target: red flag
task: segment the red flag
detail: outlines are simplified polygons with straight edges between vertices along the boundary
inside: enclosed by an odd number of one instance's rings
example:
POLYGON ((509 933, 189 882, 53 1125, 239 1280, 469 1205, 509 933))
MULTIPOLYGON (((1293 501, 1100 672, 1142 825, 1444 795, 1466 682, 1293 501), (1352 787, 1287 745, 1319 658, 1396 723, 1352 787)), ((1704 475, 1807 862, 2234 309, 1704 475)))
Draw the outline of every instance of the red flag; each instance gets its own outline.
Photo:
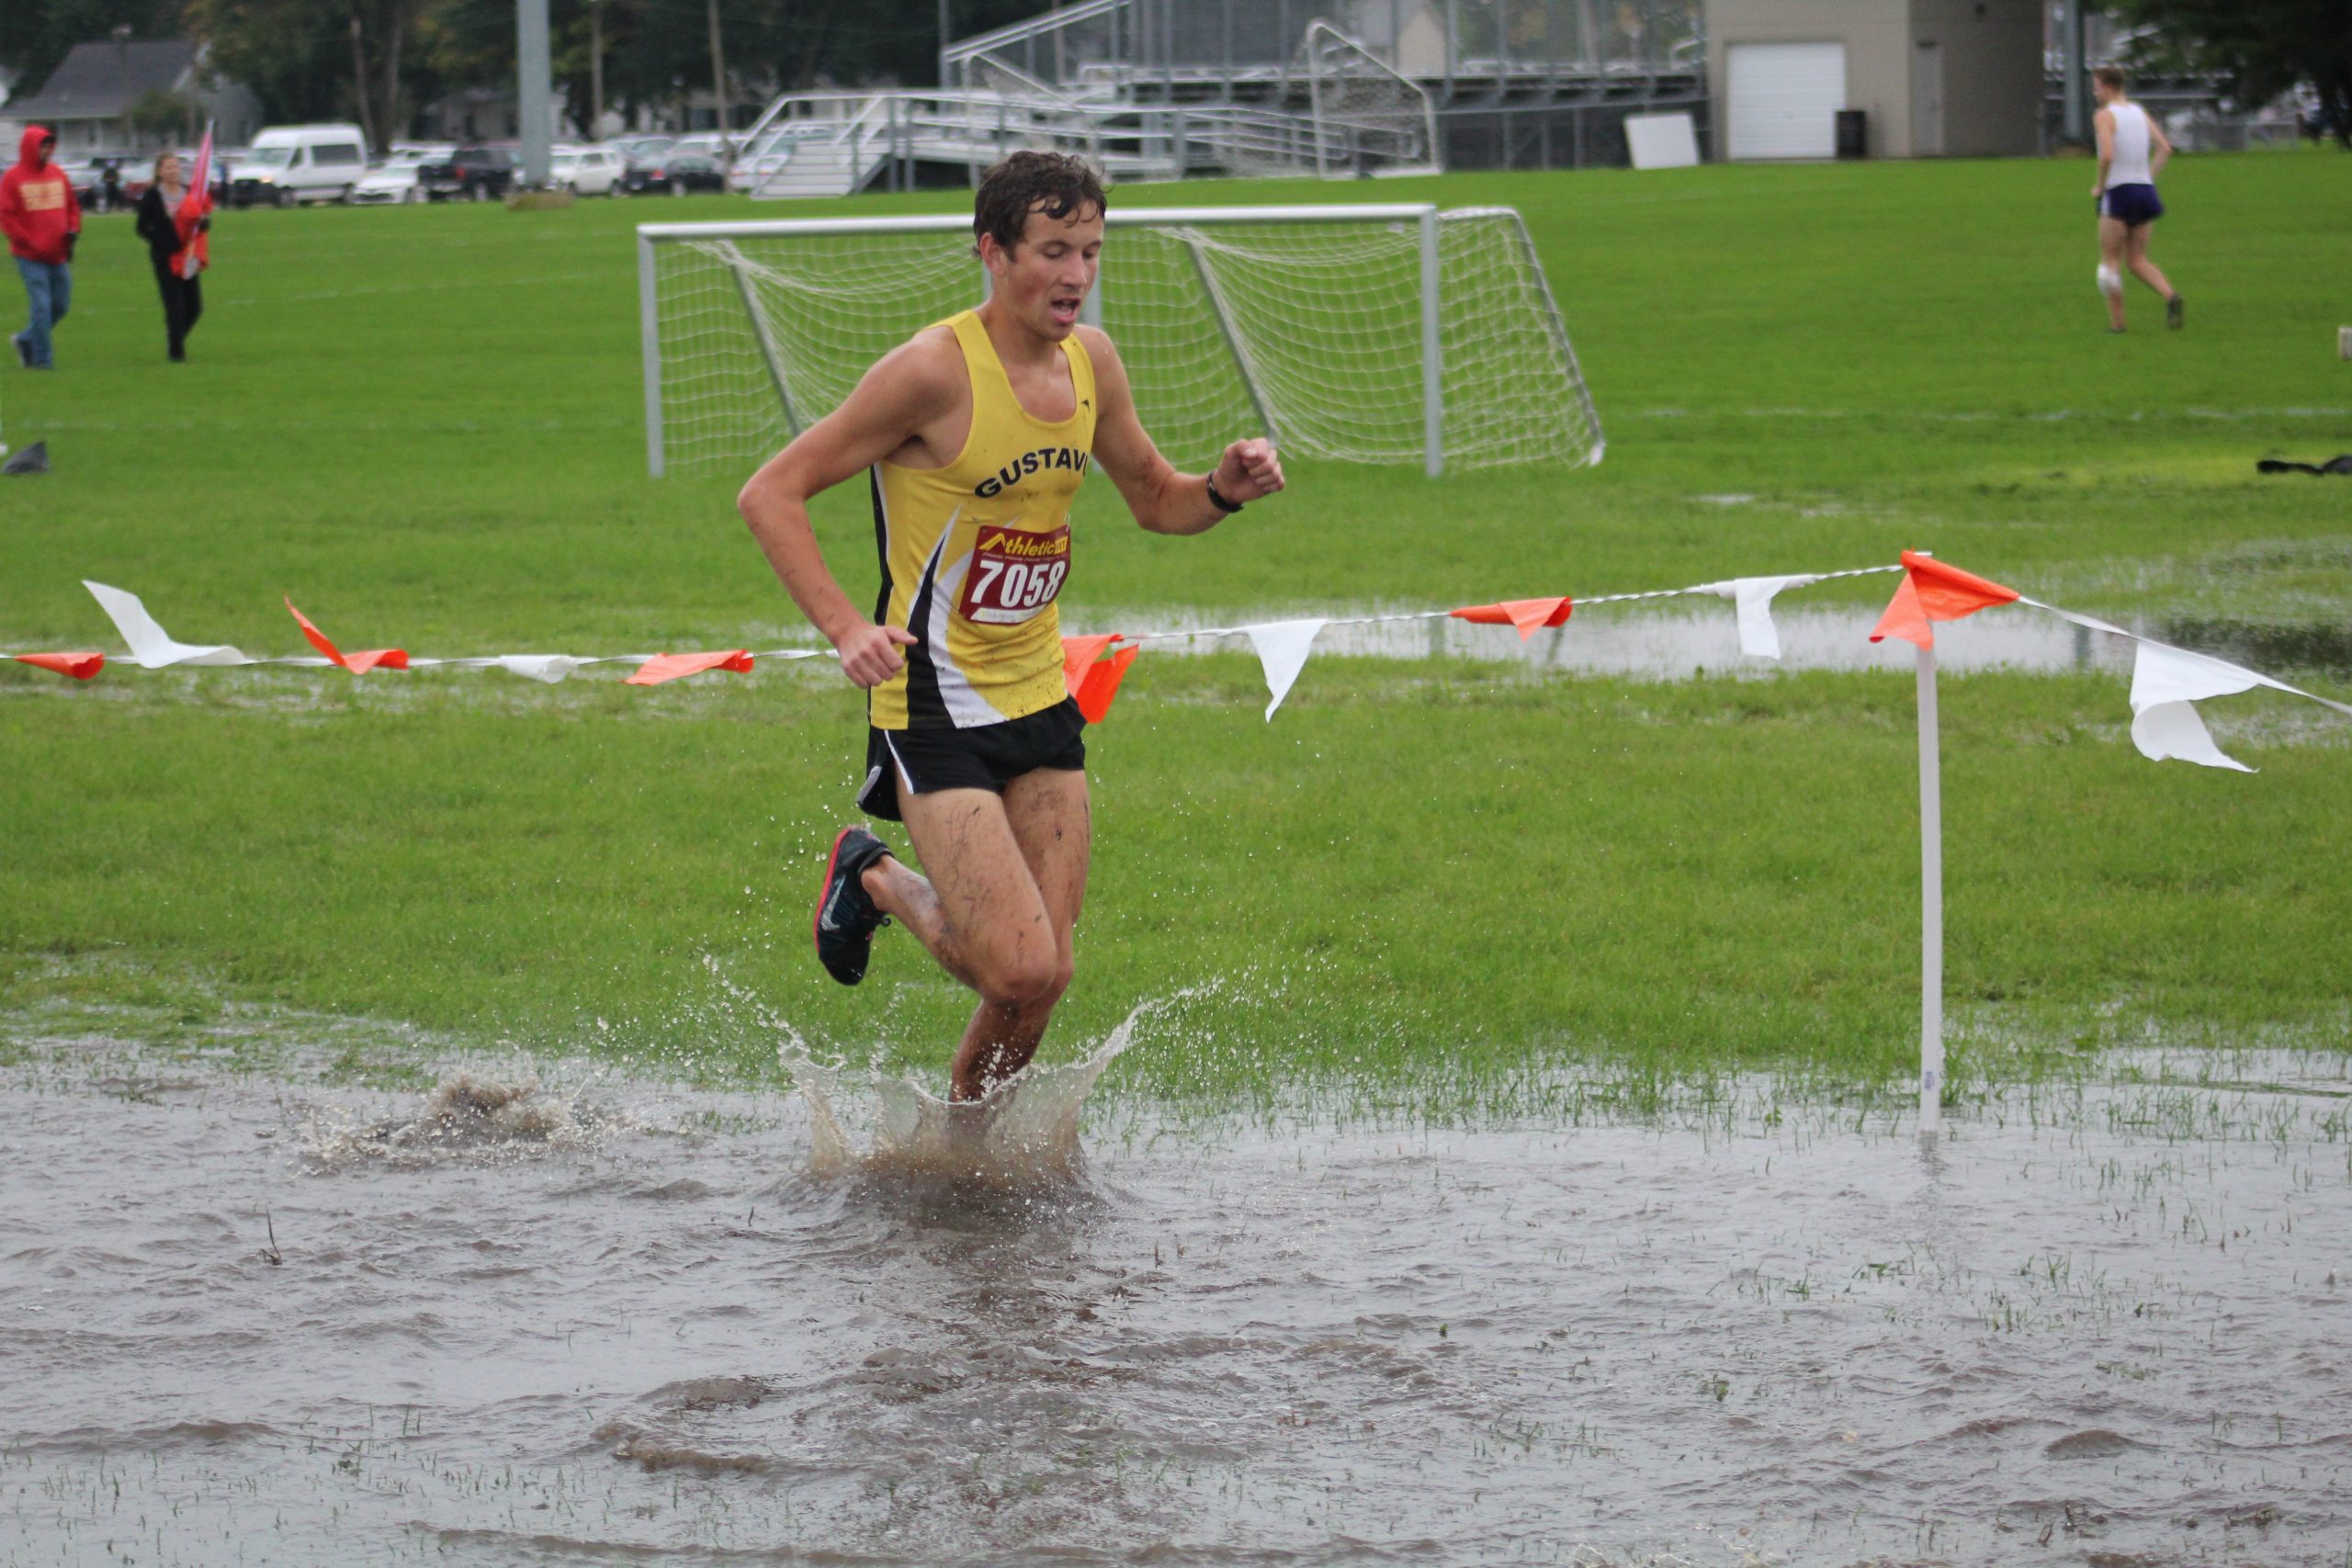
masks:
POLYGON ((1077 696, 1084 681, 1087 669, 1095 663, 1111 645, 1121 640, 1122 634, 1112 633, 1075 637, 1065 637, 1061 639, 1064 654, 1066 689, 1072 697, 1077 696))
POLYGON ((1106 716, 1125 673, 1139 651, 1138 646, 1131 645, 1113 651, 1107 659, 1089 668, 1080 685, 1074 694, 1083 716, 1091 723, 1101 723, 1106 716))
POLYGON ((1932 622, 1958 620, 1984 608, 2013 602, 2019 596, 2016 591, 1907 549, 1900 556, 1905 575, 1869 639, 1875 643, 1891 635, 1927 649, 1933 646, 1932 622))
POLYGON ((1103 660, 1104 651, 1123 639, 1123 634, 1113 633, 1062 638, 1065 660, 1065 686, 1089 722, 1099 723, 1106 716, 1125 672, 1139 650, 1135 645, 1120 649, 1103 660))
POLYGON ((398 649, 368 650, 346 655, 296 607, 291 605, 290 597, 286 599, 287 606, 313 647, 333 663, 356 675, 379 668, 404 670, 410 666, 406 651, 398 649))
POLYGON ((728 651, 656 655, 627 678, 624 683, 643 686, 662 683, 715 669, 736 672, 748 672, 753 668, 753 657, 748 650, 738 649, 728 651))
POLYGON ((187 189, 173 218, 182 243, 171 265, 183 279, 192 279, 209 265, 209 233, 199 226, 211 211, 211 170, 213 159, 213 127, 209 121, 199 146, 187 189))
POLYGON ((1495 604, 1458 608, 1451 612, 1450 616, 1476 624, 1516 626, 1524 641, 1541 627, 1556 627, 1565 625, 1572 615, 1573 604, 1571 598, 1561 596, 1505 602, 1495 604))
POLYGON ((32 653, 14 656, 17 660, 84 681, 92 679, 103 669, 107 658, 100 652, 75 651, 32 653))

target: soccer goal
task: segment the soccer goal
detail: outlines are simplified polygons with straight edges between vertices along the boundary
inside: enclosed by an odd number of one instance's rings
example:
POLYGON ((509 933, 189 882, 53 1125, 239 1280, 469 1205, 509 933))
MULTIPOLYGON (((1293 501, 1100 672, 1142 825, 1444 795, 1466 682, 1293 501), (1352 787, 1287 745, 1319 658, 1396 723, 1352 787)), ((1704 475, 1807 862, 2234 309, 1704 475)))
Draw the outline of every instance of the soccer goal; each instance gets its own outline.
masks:
MULTIPOLYGON (((1433 477, 1449 466, 1599 462, 1603 435, 1558 310, 1522 221, 1514 210, 1401 204, 1114 210, 1110 215, 1102 278, 1085 313, 1118 342, 1144 423, 1173 462, 1204 468, 1232 438, 1262 433, 1291 455, 1381 464, 1419 463, 1433 477)), ((982 301, 987 276, 974 256, 969 219, 945 217, 644 225, 638 230, 648 463, 652 473, 755 464, 839 403, 872 362, 926 325, 982 301)))

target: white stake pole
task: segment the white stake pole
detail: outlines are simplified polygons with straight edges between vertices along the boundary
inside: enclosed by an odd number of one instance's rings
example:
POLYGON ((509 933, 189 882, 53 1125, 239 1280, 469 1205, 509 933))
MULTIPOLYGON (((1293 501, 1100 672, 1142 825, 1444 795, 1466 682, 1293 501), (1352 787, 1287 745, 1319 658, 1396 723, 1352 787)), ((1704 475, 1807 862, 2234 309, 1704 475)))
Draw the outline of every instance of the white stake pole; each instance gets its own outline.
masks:
POLYGON ((1922 927, 1922 1014, 1919 1086, 1919 1132, 1924 1138, 1940 1131, 1940 1099, 1944 1080, 1942 854, 1940 816, 1939 743, 1935 655, 1931 647, 1919 647, 1917 652, 1917 709, 1921 826, 1922 927))

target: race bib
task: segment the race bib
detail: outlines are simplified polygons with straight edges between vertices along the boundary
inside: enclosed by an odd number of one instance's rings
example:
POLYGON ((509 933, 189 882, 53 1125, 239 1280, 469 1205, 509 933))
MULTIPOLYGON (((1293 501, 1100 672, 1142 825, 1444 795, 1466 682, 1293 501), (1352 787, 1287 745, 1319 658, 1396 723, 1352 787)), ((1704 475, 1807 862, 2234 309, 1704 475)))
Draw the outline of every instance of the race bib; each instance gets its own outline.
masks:
POLYGON ((1024 623, 1055 601, 1069 571, 1070 541, 1068 525, 1049 532, 1027 532, 992 525, 981 527, 964 581, 959 612, 969 623, 1004 625, 1024 623))

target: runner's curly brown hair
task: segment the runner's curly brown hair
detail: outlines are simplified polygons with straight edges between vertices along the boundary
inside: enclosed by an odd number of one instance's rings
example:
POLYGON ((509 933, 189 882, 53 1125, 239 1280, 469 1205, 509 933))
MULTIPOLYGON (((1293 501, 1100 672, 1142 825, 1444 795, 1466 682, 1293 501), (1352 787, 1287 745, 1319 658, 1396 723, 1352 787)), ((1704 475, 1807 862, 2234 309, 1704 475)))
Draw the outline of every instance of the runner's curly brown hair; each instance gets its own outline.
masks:
POLYGON ((1016 248, 1023 236, 1029 213, 1038 210, 1057 221, 1107 211, 1107 198, 1099 175, 1084 159, 1071 154, 1023 150, 1013 153, 987 170, 976 193, 974 225, 976 251, 979 238, 992 236, 1008 254, 1016 248))

